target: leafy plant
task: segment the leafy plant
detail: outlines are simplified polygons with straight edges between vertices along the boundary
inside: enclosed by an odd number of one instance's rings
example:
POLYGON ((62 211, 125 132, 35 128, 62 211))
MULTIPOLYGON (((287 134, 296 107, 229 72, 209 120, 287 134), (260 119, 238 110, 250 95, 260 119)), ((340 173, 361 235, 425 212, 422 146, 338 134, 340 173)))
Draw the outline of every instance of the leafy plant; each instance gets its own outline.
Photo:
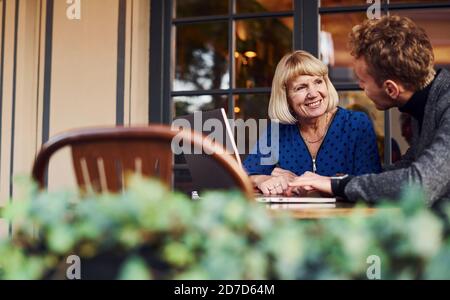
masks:
POLYGON ((380 258, 381 279, 407 279, 450 278, 450 239, 445 237, 441 220, 425 206, 421 192, 414 188, 405 193, 399 209, 383 209, 369 217, 357 214, 344 218, 313 220, 295 220, 287 214, 274 215, 260 204, 249 201, 237 192, 209 192, 201 200, 193 201, 179 193, 169 191, 157 181, 133 177, 129 189, 121 194, 88 195, 82 198, 71 192, 39 192, 34 184, 26 179, 22 184, 23 193, 5 208, 3 217, 13 220, 15 225, 13 238, 0 241, 0 279, 15 279, 66 278, 68 255, 80 256, 82 279, 116 278, 121 279, 367 279, 368 257, 375 255, 380 258))

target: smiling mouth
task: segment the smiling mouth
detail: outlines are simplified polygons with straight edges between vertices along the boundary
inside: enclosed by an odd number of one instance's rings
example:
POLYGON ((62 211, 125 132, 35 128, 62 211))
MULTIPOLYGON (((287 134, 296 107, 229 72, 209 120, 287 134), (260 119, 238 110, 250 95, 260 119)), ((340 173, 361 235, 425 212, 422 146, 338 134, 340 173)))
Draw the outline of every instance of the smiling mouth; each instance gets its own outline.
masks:
POLYGON ((315 107, 319 106, 322 102, 322 99, 306 104, 305 105, 305 106, 310 107, 315 107))

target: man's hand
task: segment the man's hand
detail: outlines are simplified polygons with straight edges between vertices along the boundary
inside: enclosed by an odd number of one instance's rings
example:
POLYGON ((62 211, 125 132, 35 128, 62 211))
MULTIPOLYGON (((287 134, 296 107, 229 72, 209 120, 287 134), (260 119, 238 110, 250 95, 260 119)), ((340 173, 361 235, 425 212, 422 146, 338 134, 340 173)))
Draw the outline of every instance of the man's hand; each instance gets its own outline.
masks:
POLYGON ((331 177, 321 176, 311 172, 306 172, 301 176, 297 177, 293 180, 288 183, 291 189, 297 188, 299 187, 307 191, 317 190, 317 191, 329 194, 332 194, 331 185, 331 177))
POLYGON ((305 196, 308 192, 313 189, 309 187, 306 189, 301 186, 290 186, 289 183, 294 181, 297 177, 297 175, 291 171, 280 168, 274 168, 270 176, 258 176, 258 180, 254 182, 255 186, 265 195, 280 195, 291 196, 295 195, 300 196, 305 196))
MULTIPOLYGON (((293 172, 280 168, 275 168, 270 175, 273 177, 284 177, 288 183, 295 179, 298 176, 293 172)), ((296 195, 297 196, 301 196, 303 195, 307 192, 301 188, 297 187, 298 188, 291 188, 288 184, 287 188, 283 189, 283 191, 280 195, 288 196, 292 196, 296 195)))

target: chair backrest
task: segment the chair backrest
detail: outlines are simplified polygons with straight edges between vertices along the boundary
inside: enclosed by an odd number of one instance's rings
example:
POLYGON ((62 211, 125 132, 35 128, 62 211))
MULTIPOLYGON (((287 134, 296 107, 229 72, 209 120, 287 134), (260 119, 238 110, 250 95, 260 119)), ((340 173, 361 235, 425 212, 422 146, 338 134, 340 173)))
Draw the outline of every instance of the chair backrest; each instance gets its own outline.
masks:
POLYGON ((253 190, 248 177, 231 155, 227 154, 220 146, 198 133, 187 131, 172 130, 169 126, 161 125, 151 125, 144 127, 119 127, 93 128, 74 130, 57 135, 44 144, 35 161, 33 168, 33 176, 42 189, 45 185, 45 173, 52 155, 60 149, 67 146, 71 148, 74 169, 78 185, 84 191, 91 189, 96 192, 118 192, 126 185, 125 176, 128 172, 138 173, 148 177, 158 177, 169 186, 172 186, 173 162, 172 141, 176 137, 185 143, 189 143, 194 147, 199 147, 211 153, 211 158, 222 167, 223 171, 229 174, 236 186, 249 198, 253 197, 253 190))

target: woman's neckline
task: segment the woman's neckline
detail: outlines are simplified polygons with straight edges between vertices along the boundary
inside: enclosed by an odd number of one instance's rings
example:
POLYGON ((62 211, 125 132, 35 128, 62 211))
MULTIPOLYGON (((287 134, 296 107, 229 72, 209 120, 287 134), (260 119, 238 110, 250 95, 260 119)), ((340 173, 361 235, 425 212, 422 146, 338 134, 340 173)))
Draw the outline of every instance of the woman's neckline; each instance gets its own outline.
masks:
POLYGON ((336 107, 332 114, 330 121, 329 121, 324 135, 322 139, 318 149, 314 157, 313 155, 312 155, 308 146, 301 133, 299 123, 295 124, 297 129, 297 132, 307 151, 310 155, 311 159, 315 160, 317 157, 321 149, 327 138, 329 130, 333 125, 336 118, 336 117, 340 111, 340 107, 336 107))

